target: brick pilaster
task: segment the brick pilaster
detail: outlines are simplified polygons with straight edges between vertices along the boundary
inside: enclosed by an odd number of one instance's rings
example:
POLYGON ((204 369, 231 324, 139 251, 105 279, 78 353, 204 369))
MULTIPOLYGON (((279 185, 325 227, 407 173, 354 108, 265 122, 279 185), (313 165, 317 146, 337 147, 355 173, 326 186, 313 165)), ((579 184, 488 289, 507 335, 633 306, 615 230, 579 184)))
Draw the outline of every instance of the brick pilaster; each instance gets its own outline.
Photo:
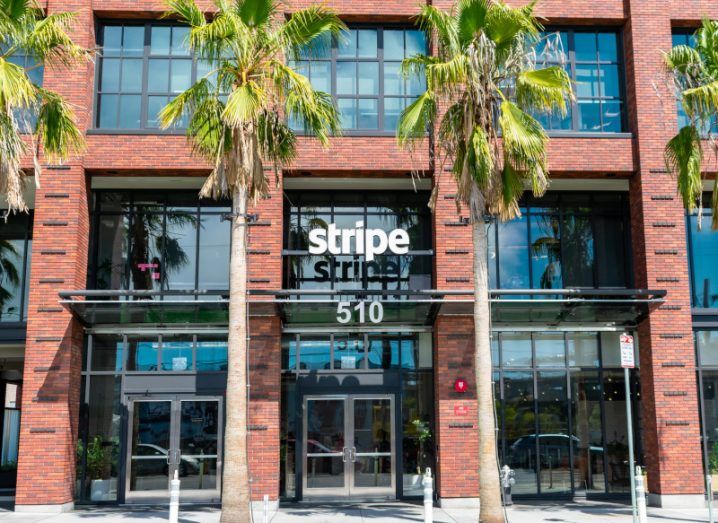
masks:
POLYGON ((694 347, 692 334, 684 210, 676 191, 675 179, 666 173, 662 153, 664 145, 676 131, 676 107, 663 76, 661 52, 671 48, 671 21, 661 1, 632 0, 629 4, 629 18, 625 34, 629 115, 637 141, 638 169, 631 182, 631 214, 637 287, 668 289, 666 305, 655 310, 639 329, 643 416, 644 450, 649 480, 648 491, 660 495, 703 494, 699 414, 697 398, 694 347))

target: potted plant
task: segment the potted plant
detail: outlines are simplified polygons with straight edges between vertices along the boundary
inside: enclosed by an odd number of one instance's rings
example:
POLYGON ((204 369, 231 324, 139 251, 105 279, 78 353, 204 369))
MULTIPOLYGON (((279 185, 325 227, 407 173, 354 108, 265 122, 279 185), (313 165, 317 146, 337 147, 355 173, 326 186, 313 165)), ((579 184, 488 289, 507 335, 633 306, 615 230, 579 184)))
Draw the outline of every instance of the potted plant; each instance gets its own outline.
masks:
POLYGON ((418 495, 423 492, 422 480, 426 459, 426 446, 431 439, 432 435, 429 427, 429 423, 420 419, 415 419, 411 421, 413 439, 416 443, 416 455, 415 453, 416 469, 414 474, 404 474, 404 492, 412 491, 412 493, 418 495))
POLYGON ((91 482, 90 497, 91 501, 103 501, 108 499, 111 488, 113 482, 112 478, 105 479, 109 474, 110 462, 108 449, 104 446, 102 435, 97 435, 90 439, 87 445, 87 453, 86 464, 87 476, 91 482))

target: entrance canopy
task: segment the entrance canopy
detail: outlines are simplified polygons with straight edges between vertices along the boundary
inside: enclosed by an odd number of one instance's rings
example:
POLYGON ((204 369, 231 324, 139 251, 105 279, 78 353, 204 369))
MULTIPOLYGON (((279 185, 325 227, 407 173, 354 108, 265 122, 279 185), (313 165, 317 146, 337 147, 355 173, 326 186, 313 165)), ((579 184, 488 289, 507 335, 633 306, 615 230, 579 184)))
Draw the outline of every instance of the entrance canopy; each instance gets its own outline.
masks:
MULTIPOLYGON (((356 290, 304 290, 250 291, 248 299, 249 316, 280 316, 285 327, 338 326, 350 327, 423 326, 431 326, 439 315, 473 315, 473 290, 434 290, 418 291, 356 290)), ((492 323, 497 324, 516 324, 557 327, 566 324, 606 324, 618 327, 636 325, 664 300, 667 291, 636 289, 599 290, 591 289, 512 289, 491 291, 492 323)), ((60 292, 61 301, 85 326, 108 325, 166 325, 193 324, 227 326, 229 298, 225 291, 130 291, 78 290, 60 292)))

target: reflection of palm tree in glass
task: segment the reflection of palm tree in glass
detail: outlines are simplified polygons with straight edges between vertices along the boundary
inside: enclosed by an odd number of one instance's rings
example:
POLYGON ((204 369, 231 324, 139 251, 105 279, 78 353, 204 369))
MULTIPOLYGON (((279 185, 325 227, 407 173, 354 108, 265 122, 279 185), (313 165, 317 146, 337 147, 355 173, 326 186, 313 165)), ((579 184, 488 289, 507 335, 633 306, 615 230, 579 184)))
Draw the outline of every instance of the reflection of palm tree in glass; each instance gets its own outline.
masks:
POLYGON ((542 274, 540 276, 540 288, 545 289, 549 289, 554 288, 554 282, 561 280, 561 251, 560 234, 559 217, 555 215, 537 215, 532 217, 534 221, 541 233, 539 237, 533 240, 531 247, 532 256, 534 259, 543 257, 547 258, 546 264, 542 274))
MULTIPOLYGON (((309 217, 306 228, 299 222, 295 231, 295 248, 300 247, 308 248, 309 242, 309 231, 316 229, 328 229, 328 223, 323 219, 316 216, 309 217)), ((327 254, 320 256, 309 255, 303 256, 291 256, 290 259, 291 280, 298 282, 304 277, 303 272, 304 263, 310 264, 319 259, 330 260, 331 256, 327 254)), ((297 283, 297 287, 301 287, 301 283, 297 283)))
POLYGON ((167 222, 167 229, 163 223, 164 214, 152 214, 136 213, 133 218, 133 224, 131 228, 131 272, 133 288, 138 290, 153 289, 156 282, 161 290, 165 290, 167 286, 167 273, 181 268, 189 264, 189 258, 177 238, 173 237, 166 232, 170 226, 183 226, 192 225, 190 232, 196 227, 196 216, 186 213, 170 213, 166 214, 167 222), (164 264, 162 265, 161 259, 164 252, 164 264), (159 275, 158 279, 153 275, 159 275))
MULTIPOLYGON (((19 258, 19 252, 13 243, 8 240, 0 240, 0 316, 4 312, 6 304, 14 298, 13 289, 16 289, 20 282, 20 277, 17 269, 13 261, 19 258)), ((6 311, 9 313, 16 312, 13 308, 6 311)))

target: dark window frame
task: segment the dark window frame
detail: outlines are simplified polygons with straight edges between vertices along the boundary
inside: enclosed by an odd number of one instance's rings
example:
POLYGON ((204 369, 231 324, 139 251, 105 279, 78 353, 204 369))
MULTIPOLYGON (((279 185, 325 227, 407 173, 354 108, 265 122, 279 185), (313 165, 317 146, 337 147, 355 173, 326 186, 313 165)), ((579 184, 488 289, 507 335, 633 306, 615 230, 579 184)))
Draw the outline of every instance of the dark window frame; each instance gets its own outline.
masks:
MULTIPOLYGON (((348 25, 350 30, 362 30, 373 29, 377 31, 377 56, 372 58, 350 57, 338 57, 338 39, 332 38, 330 57, 316 59, 311 57, 305 58, 296 62, 309 61, 311 70, 311 62, 328 62, 330 66, 330 80, 331 90, 330 94, 335 102, 341 99, 350 100, 377 99, 377 129, 346 128, 342 127, 342 134, 346 136, 396 136, 396 130, 384 130, 385 112, 384 98, 409 100, 410 101, 417 97, 408 94, 400 95, 386 95, 384 85, 384 64, 397 62, 394 60, 384 60, 384 30, 421 31, 417 26, 406 24, 390 23, 386 24, 374 23, 353 23, 348 25), (376 95, 337 95, 337 62, 348 61, 357 63, 378 63, 378 91, 376 95)), ((426 39, 425 53, 430 55, 431 49, 430 39, 426 39)), ((294 130, 297 135, 307 135, 306 131, 299 128, 294 130)))
MULTIPOLYGON (((96 25, 97 45, 100 50, 95 71, 93 99, 93 115, 92 124, 87 134, 185 134, 186 128, 177 126, 165 130, 148 125, 148 105, 150 96, 157 96, 157 93, 150 93, 148 89, 149 71, 149 59, 167 59, 170 63, 174 60, 191 60, 191 69, 190 86, 197 82, 198 60, 191 52, 187 55, 152 55, 151 50, 151 39, 152 27, 187 27, 175 21, 147 21, 127 19, 102 19, 96 25), (121 52, 116 56, 104 56, 103 52, 104 44, 104 29, 109 26, 136 27, 144 27, 143 55, 127 57, 121 52), (120 127, 120 106, 119 99, 120 95, 140 96, 140 126, 136 128, 126 128, 120 127), (121 84, 122 62, 127 59, 137 59, 142 60, 142 71, 141 88, 139 92, 123 92, 121 84), (120 61, 120 73, 118 90, 103 92, 101 88, 102 74, 105 59, 116 59, 120 61), (116 114, 116 127, 101 127, 100 122, 101 99, 103 95, 118 95, 116 114)), ((169 98, 180 93, 169 92, 160 94, 169 98)), ((172 88, 168 83, 168 89, 172 88)))
MULTIPOLYGON (((575 210, 563 204, 563 199, 568 199, 572 196, 586 194, 585 192, 571 191, 555 191, 555 200, 551 202, 546 201, 541 198, 535 198, 528 193, 524 193, 519 205, 522 210, 522 215, 526 217, 526 236, 528 248, 527 271, 529 288, 542 288, 535 283, 532 259, 531 247, 532 243, 532 217, 537 216, 556 215, 559 221, 559 230, 561 274, 562 287, 566 287, 566 276, 564 258, 565 247, 564 240, 565 217, 569 215, 578 216, 584 216, 589 218, 592 232, 593 254, 592 276, 594 284, 590 287, 581 287, 595 289, 630 288, 633 282, 630 212, 628 205, 628 193, 619 191, 602 191, 597 194, 612 194, 619 198, 616 212, 602 212, 594 207, 594 193, 589 194, 588 205, 592 206, 589 212, 575 210), (605 216, 621 218, 624 231, 623 239, 625 286, 607 286, 599 284, 598 255, 599 251, 596 242, 596 219, 605 216)), ((491 237, 489 247, 493 243, 496 254, 495 260, 488 262, 494 266, 489 268, 489 274, 495 274, 496 289, 509 288, 501 286, 501 252, 499 246, 499 228, 496 221, 492 221, 488 233, 491 237)))
MULTIPOLYGON (((614 26, 598 26, 594 27, 576 26, 549 26, 544 30, 544 34, 566 33, 567 37, 568 49, 564 50, 566 54, 566 64, 569 68, 572 82, 575 90, 576 78, 576 65, 598 65, 600 70, 600 65, 616 65, 618 70, 619 97, 594 96, 580 99, 585 100, 599 101, 603 108, 603 101, 616 101, 621 103, 620 131, 609 131, 581 130, 578 109, 578 99, 573 100, 570 104, 571 108, 571 128, 566 130, 545 128, 546 132, 550 135, 562 136, 567 135, 582 137, 593 135, 612 137, 623 135, 630 133, 628 122, 625 56, 623 42, 623 30, 614 26), (598 48, 595 61, 576 61, 575 33, 614 33, 616 37, 616 62, 609 60, 601 60, 598 48)), ((603 110, 599 111, 601 126, 603 128, 603 110)), ((556 65, 547 62, 547 66, 556 65)))
MULTIPOLYGON (((195 195, 197 199, 192 215, 197 219, 196 234, 196 251, 193 258, 189 263, 194 265, 194 275, 195 289, 199 289, 200 261, 202 251, 201 247, 201 218, 205 216, 224 216, 230 212, 231 204, 228 200, 215 200, 199 199, 196 190, 187 190, 173 191, 169 189, 146 190, 98 189, 93 191, 93 200, 90 221, 91 225, 89 261, 87 283, 89 289, 97 289, 99 269, 100 223, 101 218, 107 216, 123 216, 128 218, 128 228, 132 228, 133 218, 139 214, 157 214, 163 217, 163 231, 167 231, 167 216, 172 213, 173 204, 168 202, 168 196, 179 193, 195 195), (102 195, 111 193, 127 195, 127 204, 122 211, 110 211, 102 210, 102 195), (147 196, 154 196, 157 202, 157 207, 150 211, 138 212, 137 200, 147 196)), ((130 289, 132 255, 131 250, 131 241, 126 237, 127 260, 125 265, 121 289, 130 289)), ((202 296, 194 296, 194 300, 201 300, 202 296)), ((231 248, 231 234, 227 239, 231 248)), ((228 291, 228 289, 206 289, 211 290, 228 291)), ((161 256, 164 267, 164 251, 161 256)))
POLYGON ((29 297, 30 265, 32 254, 32 247, 31 242, 33 238, 34 212, 33 208, 27 213, 19 213, 10 219, 25 219, 23 234, 16 237, 6 237, 2 231, 2 224, 0 224, 0 236, 3 240, 18 241, 22 241, 22 251, 19 253, 21 258, 21 267, 17 267, 20 280, 19 286, 21 294, 19 302, 19 312, 17 321, 0 321, 0 328, 7 328, 21 326, 26 324, 29 311, 28 306, 29 297))

